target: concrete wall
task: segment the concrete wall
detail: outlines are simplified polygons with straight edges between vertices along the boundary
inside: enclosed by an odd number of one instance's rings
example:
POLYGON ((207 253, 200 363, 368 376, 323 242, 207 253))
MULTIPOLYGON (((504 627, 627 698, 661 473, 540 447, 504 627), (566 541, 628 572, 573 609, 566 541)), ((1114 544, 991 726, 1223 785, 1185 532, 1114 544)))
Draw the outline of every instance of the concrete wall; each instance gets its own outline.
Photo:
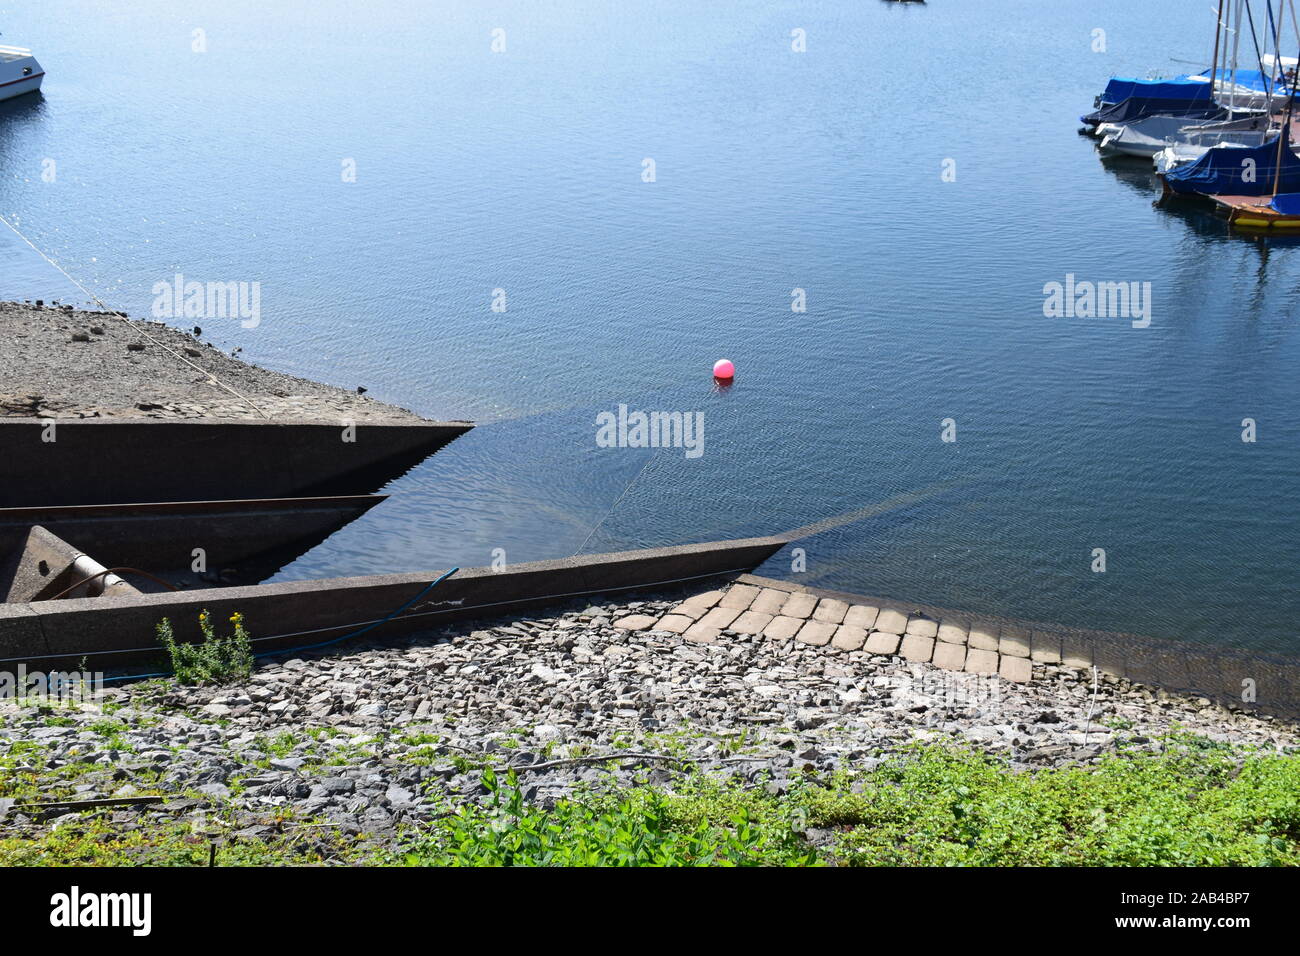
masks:
POLYGON ((47 599, 76 583, 79 578, 74 565, 80 551, 42 527, 30 527, 14 547, 0 550, 0 602, 27 602, 47 599))
MULTIPOLYGON (((41 603, 0 605, 0 659, 21 657, 33 668, 73 667, 86 654, 93 670, 111 666, 141 666, 156 657, 154 627, 163 616, 171 619, 180 639, 198 639, 197 614, 206 608, 222 624, 236 611, 243 613, 252 636, 293 635, 256 645, 256 651, 307 645, 350 633, 366 622, 381 619, 413 598, 442 572, 427 572, 296 582, 151 595, 105 601, 89 599, 41 603)), ((405 614, 369 634, 389 635, 438 625, 457 618, 490 616, 564 601, 570 595, 653 588, 673 581, 750 570, 775 553, 786 542, 773 537, 577 557, 515 565, 500 573, 484 568, 466 569, 439 585, 405 614)), ((16 667, 13 662, 0 664, 4 670, 16 667)))
MULTIPOLYGON (((251 559, 274 552, 280 563, 300 555, 383 500, 385 496, 366 496, 146 504, 0 509, 0 560, 24 544, 31 525, 41 525, 109 567, 136 567, 159 575, 190 570, 194 548, 203 548, 209 569, 237 568, 240 572, 261 573, 261 563, 251 559)), ((242 583, 256 583, 261 577, 241 577, 242 583)))
POLYGON ((373 492, 473 426, 467 423, 393 423, 356 425, 354 442, 343 441, 344 423, 304 423, 210 420, 184 421, 115 419, 56 421, 33 419, 0 419, 0 507, 34 506, 360 494, 373 492), (52 422, 55 441, 43 441, 52 422))
POLYGON ((80 550, 41 526, 30 527, 22 547, 16 548, 0 570, 0 598, 7 602, 30 602, 54 600, 63 597, 115 597, 140 594, 137 589, 118 577, 80 550))

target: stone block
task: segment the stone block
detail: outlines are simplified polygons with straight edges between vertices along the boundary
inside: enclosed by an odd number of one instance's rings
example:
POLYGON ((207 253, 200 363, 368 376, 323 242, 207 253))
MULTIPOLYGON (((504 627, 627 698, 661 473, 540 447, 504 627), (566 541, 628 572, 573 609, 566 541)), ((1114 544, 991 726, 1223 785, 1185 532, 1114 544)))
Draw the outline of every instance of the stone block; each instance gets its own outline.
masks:
POLYGON ((806 593, 794 593, 788 597, 780 612, 782 616, 806 619, 812 614, 818 604, 818 600, 814 595, 806 593))
POLYGON ((922 615, 916 615, 909 619, 906 630, 907 634, 933 638, 937 637, 938 621, 922 615))
POLYGON ((845 601, 828 598, 823 598, 819 602, 812 616, 814 620, 837 625, 843 622, 849 606, 845 601))
POLYGON ((934 638, 910 634, 903 637, 902 641, 901 654, 905 659, 916 662, 930 662, 935 644, 934 638))
POLYGON ((971 649, 976 649, 997 652, 999 647, 998 635, 1000 629, 998 625, 985 622, 977 622, 972 625, 968 634, 967 643, 971 649))
POLYGON ((1059 663, 1061 659, 1061 638, 1058 633, 1035 630, 1031 633, 1031 658, 1034 662, 1047 663, 1059 663))
POLYGON ((708 611, 697 623, 706 627, 712 627, 720 630, 729 627, 734 622, 741 612, 735 609, 718 606, 708 611))
POLYGON ((739 633, 753 635, 761 634, 773 619, 773 615, 757 612, 750 609, 741 613, 731 625, 730 629, 739 633))
POLYGON ((781 616, 777 616, 764 628, 763 635, 767 639, 782 641, 788 640, 796 635, 804 623, 803 619, 781 616))
POLYGON ((954 671, 960 671, 964 668, 967 651, 966 645, 940 641, 935 644, 933 655, 933 663, 942 668, 954 671))
POLYGON ((685 639, 699 643, 715 643, 718 639, 721 632, 718 628, 704 625, 702 620, 691 625, 683 635, 685 639))
POLYGON ((992 675, 998 673, 999 661, 998 655, 995 651, 972 647, 968 648, 965 667, 967 673, 992 675))
POLYGON ((969 623, 963 619, 949 618, 944 618, 941 622, 937 631, 938 641, 966 645, 969 631, 969 623))
POLYGON ((843 623, 847 625, 865 628, 869 631, 873 629, 879 613, 879 609, 873 606, 857 605, 851 605, 848 610, 843 623))
POLYGON ((877 631, 898 634, 904 633, 907 625, 907 616, 898 610, 886 608, 880 611, 874 626, 877 631))
POLYGON ((685 632, 694 622, 690 617, 683 615, 670 613, 664 616, 659 622, 655 629, 657 630, 680 634, 685 632))
POLYGON ((816 646, 824 646, 829 643, 836 629, 836 625, 814 620, 807 620, 800 629, 797 638, 800 642, 816 646))
POLYGON ((736 584, 729 589, 718 602, 718 606, 743 611, 750 607, 754 599, 759 594, 760 589, 751 585, 736 584))
POLYGON ((839 650, 852 651, 860 649, 865 643, 867 636, 867 631, 863 627, 847 624, 839 625, 832 640, 832 646, 839 650))
POLYGON ((771 588, 763 588, 755 598, 749 609, 755 611, 775 616, 779 614, 790 594, 771 588))
POLYGON ((1027 629, 1012 627, 1003 627, 999 639, 999 653, 1003 656, 1029 658, 1031 651, 1031 634, 1027 629))
POLYGON ((649 629, 657 623, 658 619, 650 615, 638 614, 632 614, 615 621, 613 626, 616 628, 631 631, 641 631, 649 629))
POLYGON ((897 653, 901 639, 899 635, 890 632, 874 631, 868 637, 864 648, 869 652, 875 654, 892 655, 897 653))
POLYGON ((1027 657, 1019 656, 1003 656, 1000 660, 999 675, 1006 680, 1019 683, 1028 683, 1032 678, 1032 663, 1027 657))

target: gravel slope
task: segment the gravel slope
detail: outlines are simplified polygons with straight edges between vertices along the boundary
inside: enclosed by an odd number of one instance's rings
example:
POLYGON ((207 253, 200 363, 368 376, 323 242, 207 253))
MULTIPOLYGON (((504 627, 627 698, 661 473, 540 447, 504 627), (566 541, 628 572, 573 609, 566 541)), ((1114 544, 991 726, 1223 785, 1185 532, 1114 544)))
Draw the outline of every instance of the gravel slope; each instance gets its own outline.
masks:
POLYGON ((0 417, 38 417, 261 418, 253 407, 217 383, 224 383, 252 401, 271 418, 312 420, 421 420, 410 411, 369 399, 355 392, 259 368, 228 355, 199 338, 159 323, 125 319, 115 313, 78 311, 66 306, 0 303, 0 417))
MULTIPOLYGON (((29 708, 0 707, 0 757, 18 740, 40 746, 22 757, 50 798, 74 791, 82 799, 158 791, 174 797, 164 808, 111 810, 115 826, 138 828, 162 817, 204 813, 205 806, 233 807, 245 837, 266 836, 284 809, 384 843, 403 825, 429 818, 439 797, 473 800, 483 797, 478 767, 517 767, 531 799, 548 803, 585 784, 642 780, 671 786, 677 774, 696 768, 780 791, 794 772, 868 768, 917 739, 965 740, 1021 769, 1091 761, 1118 748, 1160 749, 1159 735, 1180 728, 1216 740, 1292 749, 1300 739, 1291 725, 1104 676, 1095 700, 1088 675, 1060 665, 1041 665, 1032 684, 1013 683, 994 676, 952 672, 891 656, 726 631, 710 644, 660 630, 632 632, 614 625, 628 615, 663 615, 681 594, 574 605, 543 616, 450 627, 385 645, 354 645, 343 653, 263 661, 249 681, 224 689, 137 685, 109 692, 107 702, 117 729, 103 729, 104 712, 96 708, 54 720, 29 708), (666 759, 600 760, 621 754, 657 755, 666 759)), ((77 821, 76 813, 36 821, 12 808, 8 821, 31 833, 77 821)))

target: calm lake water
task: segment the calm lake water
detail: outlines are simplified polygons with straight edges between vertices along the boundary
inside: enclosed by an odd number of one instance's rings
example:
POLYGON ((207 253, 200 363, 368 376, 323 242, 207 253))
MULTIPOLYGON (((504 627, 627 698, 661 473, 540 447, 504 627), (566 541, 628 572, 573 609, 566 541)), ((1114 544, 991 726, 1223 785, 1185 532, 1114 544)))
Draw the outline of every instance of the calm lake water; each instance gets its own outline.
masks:
MULTIPOLYGON (((262 325, 204 320, 212 340, 262 365, 353 387, 436 418, 470 418, 485 424, 386 489, 393 498, 281 573, 289 578, 487 564, 498 547, 513 561, 777 532, 878 504, 877 514, 806 539, 807 583, 985 612, 1285 652, 1299 651, 1300 483, 1300 248, 1236 238, 1203 209, 1161 210, 1147 163, 1103 164, 1076 125, 1109 76, 1196 71, 1213 43, 1213 15, 1178 0, 1045 3, 1040 0, 936 0, 924 6, 861 0, 816 3, 412 2, 136 2, 111 11, 91 0, 0 8, 1 42, 33 46, 48 72, 43 98, 0 107, 0 209, 91 290, 132 315, 149 315, 153 284, 173 278, 261 282, 262 325), (618 407, 705 412, 704 455, 596 447, 595 416, 618 407), (1043 285, 1066 278, 1152 283, 1153 320, 1045 318, 1043 285), (708 370, 723 355, 739 368, 734 388, 715 390, 708 370), (1242 443, 1242 419, 1258 421, 1258 442, 1242 443), (1106 549, 1107 573, 1092 572, 1093 548, 1106 549), (791 312, 794 288, 806 290, 807 312, 791 312), (793 29, 806 30, 807 52, 791 51, 793 29), (945 418, 956 420, 956 443, 940 441, 945 418), (1094 28, 1106 30, 1106 53, 1092 52, 1094 28), (505 289, 507 311, 492 311, 493 289, 505 289), (505 30, 505 52, 492 52, 493 29, 505 30), (642 182, 644 159, 654 159, 656 182, 642 182)), ((0 297, 74 300, 65 281, 0 227, 0 297)), ((791 576, 788 553, 762 571, 791 576)))

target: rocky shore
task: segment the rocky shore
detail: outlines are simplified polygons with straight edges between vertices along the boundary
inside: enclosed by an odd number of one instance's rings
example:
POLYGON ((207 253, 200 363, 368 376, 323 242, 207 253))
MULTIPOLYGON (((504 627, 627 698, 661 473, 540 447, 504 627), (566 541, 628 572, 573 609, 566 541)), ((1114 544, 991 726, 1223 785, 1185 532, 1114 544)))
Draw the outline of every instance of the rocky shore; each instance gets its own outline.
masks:
POLYGON ((59 827, 81 828, 94 816, 128 832, 225 811, 230 839, 264 839, 290 825, 307 825, 325 856, 326 831, 387 845, 449 805, 483 799, 482 768, 516 769, 528 799, 547 805, 579 788, 648 782, 665 786, 700 772, 781 793, 795 775, 868 770, 919 739, 969 743, 1019 770, 1095 761, 1118 750, 1159 751, 1165 734, 1181 730, 1211 741, 1285 751, 1298 745, 1297 727, 1101 674, 1095 693, 1091 675, 1062 663, 1035 661, 1026 683, 909 660, 878 640, 817 642, 721 627, 682 633, 647 624, 725 602, 727 590, 707 594, 659 594, 570 605, 532 616, 453 626, 388 643, 352 645, 337 652, 264 661, 246 683, 218 688, 193 688, 155 681, 110 689, 98 707, 0 709, 0 749, 7 774, 26 775, 31 790, 0 801, 6 828, 33 838, 59 827), (161 804, 61 810, 53 802, 138 796, 164 794, 161 804))
POLYGON ((224 353, 199 335, 183 332, 162 323, 134 320, 112 312, 79 311, 68 305, 0 302, 0 336, 6 345, 0 352, 0 417, 85 418, 107 417, 259 419, 386 421, 420 420, 414 413, 347 390, 267 370, 224 353))

